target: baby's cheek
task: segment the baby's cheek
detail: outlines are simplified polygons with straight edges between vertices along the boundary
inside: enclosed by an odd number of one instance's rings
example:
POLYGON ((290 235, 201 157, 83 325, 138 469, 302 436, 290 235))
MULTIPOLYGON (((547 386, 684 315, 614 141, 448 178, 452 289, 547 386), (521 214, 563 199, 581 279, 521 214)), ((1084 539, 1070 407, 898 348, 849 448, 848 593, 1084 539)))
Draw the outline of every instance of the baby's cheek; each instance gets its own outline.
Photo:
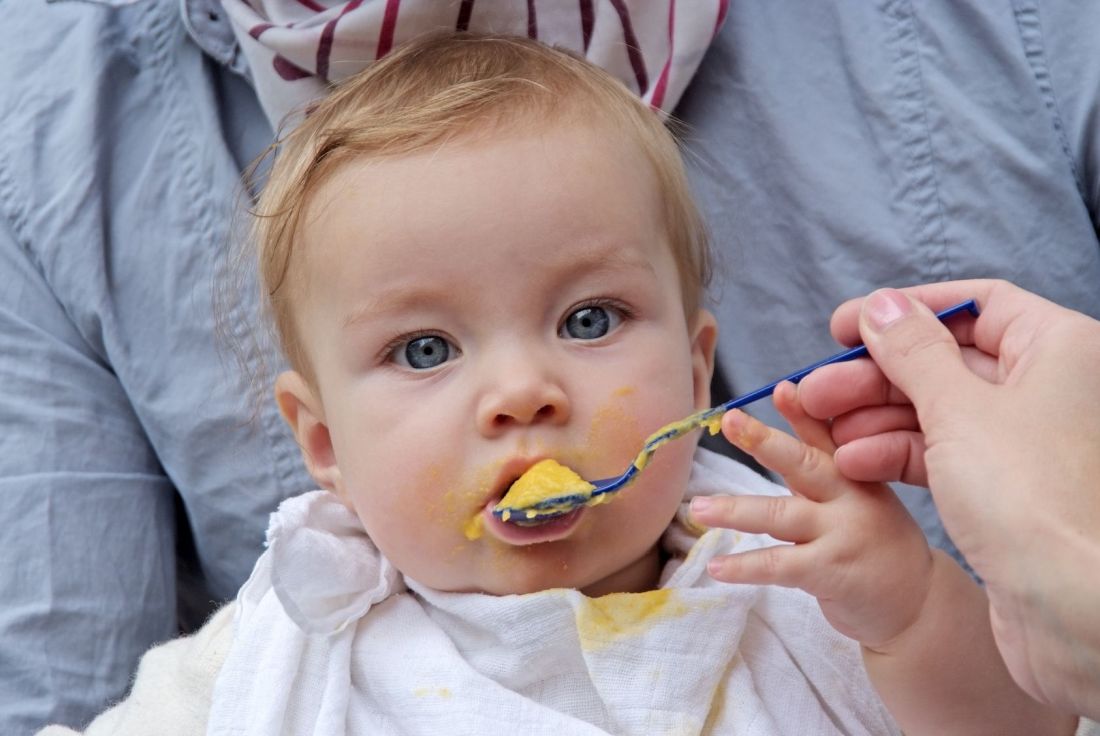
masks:
POLYGON ((607 401, 596 409, 590 421, 584 448, 577 456, 585 462, 586 466, 601 469, 605 478, 622 473, 641 449, 646 435, 640 424, 632 404, 637 400, 637 393, 624 388, 619 390, 607 401))

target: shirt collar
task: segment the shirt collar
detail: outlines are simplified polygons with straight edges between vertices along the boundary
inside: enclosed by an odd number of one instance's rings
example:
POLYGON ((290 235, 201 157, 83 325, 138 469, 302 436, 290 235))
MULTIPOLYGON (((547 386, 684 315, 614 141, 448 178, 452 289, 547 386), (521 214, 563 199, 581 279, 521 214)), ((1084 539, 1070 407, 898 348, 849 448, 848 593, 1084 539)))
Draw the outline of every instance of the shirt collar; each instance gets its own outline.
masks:
POLYGON ((180 0, 181 16, 189 35, 204 52, 222 65, 250 80, 247 62, 240 49, 228 17, 223 8, 220 0, 180 0))

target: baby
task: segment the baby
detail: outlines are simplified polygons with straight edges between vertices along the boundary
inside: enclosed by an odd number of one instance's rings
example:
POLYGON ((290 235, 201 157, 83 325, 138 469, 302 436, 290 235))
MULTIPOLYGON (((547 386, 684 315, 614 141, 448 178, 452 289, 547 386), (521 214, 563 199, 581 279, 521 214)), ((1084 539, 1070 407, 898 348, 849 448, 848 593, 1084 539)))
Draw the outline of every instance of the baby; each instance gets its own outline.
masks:
POLYGON ((335 89, 282 142, 254 220, 262 282, 291 370, 277 377, 275 396, 320 490, 286 501, 272 517, 266 550, 239 596, 195 635, 154 649, 142 662, 131 696, 91 724, 88 733, 724 734, 1073 733, 1075 720, 1045 709, 1014 687, 996 653, 982 591, 946 556, 933 552, 888 487, 850 482, 834 470, 828 428, 802 413, 794 386, 780 385, 774 401, 802 441, 734 412, 723 418, 723 434, 787 480, 793 495, 730 460, 696 449, 692 437, 667 444, 615 501, 540 523, 494 517, 492 510, 518 476, 550 458, 592 480, 621 474, 653 430, 707 406, 716 335, 714 319, 701 305, 709 270, 704 229, 688 193, 675 141, 655 114, 603 71, 525 38, 448 36, 415 40, 335 89))

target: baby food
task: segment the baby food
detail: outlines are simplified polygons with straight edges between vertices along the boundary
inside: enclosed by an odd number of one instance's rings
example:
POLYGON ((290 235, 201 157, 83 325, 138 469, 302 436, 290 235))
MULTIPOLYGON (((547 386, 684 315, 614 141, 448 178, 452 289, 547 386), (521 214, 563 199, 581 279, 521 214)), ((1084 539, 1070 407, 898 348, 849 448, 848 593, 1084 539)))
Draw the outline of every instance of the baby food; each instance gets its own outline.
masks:
MULTIPOLYGON (((530 507, 552 498, 590 494, 595 487, 586 481, 574 471, 552 459, 544 459, 529 468, 511 487, 498 504, 498 508, 505 508, 501 517, 503 521, 508 521, 512 515, 512 509, 523 509, 526 519, 534 519, 539 516, 552 515, 557 514, 554 508, 542 508, 537 510, 530 507)), ((567 502, 570 507, 579 505, 567 502)))

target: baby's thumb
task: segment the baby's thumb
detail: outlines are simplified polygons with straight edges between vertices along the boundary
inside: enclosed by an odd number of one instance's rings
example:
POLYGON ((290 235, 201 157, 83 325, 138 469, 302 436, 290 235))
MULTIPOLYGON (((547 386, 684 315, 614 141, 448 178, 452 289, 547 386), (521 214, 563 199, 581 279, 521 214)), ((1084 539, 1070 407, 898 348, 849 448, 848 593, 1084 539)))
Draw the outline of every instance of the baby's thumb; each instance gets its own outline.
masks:
POLYGON ((941 419, 935 415, 936 407, 956 406, 970 395, 977 380, 965 364, 958 344, 951 333, 925 305, 894 289, 881 289, 868 296, 862 306, 860 317, 860 334, 872 358, 889 380, 910 399, 925 431, 941 419))

